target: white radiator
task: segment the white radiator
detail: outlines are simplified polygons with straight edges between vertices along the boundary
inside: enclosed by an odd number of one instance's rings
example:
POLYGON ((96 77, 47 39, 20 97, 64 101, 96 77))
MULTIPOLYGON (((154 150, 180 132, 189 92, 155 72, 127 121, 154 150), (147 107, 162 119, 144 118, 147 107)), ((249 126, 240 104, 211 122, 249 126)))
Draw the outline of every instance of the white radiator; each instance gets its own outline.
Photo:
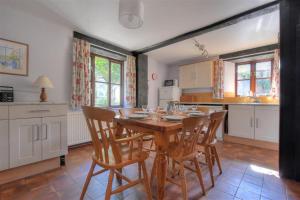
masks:
POLYGON ((91 140, 88 128, 84 117, 83 112, 79 111, 74 112, 70 111, 69 111, 67 116, 68 128, 68 146, 87 142, 91 141, 91 140))

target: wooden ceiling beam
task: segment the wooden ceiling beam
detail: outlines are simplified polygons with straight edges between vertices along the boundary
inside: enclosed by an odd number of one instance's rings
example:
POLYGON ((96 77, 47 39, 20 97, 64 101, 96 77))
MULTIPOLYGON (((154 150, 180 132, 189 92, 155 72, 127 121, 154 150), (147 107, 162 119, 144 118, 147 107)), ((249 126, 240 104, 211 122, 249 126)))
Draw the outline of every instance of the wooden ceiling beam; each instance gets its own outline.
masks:
POLYGON ((195 37, 212 31, 236 24, 244 20, 250 19, 270 13, 275 11, 279 9, 279 1, 277 0, 267 4, 254 8, 233 16, 201 28, 182 34, 164 41, 141 49, 136 51, 132 52, 134 55, 146 53, 163 47, 195 37))

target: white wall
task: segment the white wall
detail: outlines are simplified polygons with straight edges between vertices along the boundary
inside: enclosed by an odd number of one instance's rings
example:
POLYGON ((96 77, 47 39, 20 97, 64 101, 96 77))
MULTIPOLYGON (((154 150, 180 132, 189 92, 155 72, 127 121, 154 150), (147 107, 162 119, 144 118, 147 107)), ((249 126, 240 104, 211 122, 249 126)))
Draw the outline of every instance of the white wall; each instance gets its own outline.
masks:
POLYGON ((39 101, 39 89, 33 87, 32 82, 40 75, 45 74, 52 80, 55 88, 48 91, 48 97, 50 101, 61 101, 68 102, 70 98, 71 88, 72 58, 72 45, 73 29, 61 20, 57 20, 55 16, 42 10, 39 6, 27 8, 25 3, 21 1, 17 1, 21 4, 13 3, 0 3, 0 37, 6 39, 25 43, 29 45, 29 76, 25 77, 21 76, 7 75, 0 74, 0 85, 14 86, 15 90, 15 101, 39 101))
POLYGON ((148 57, 148 106, 151 108, 156 108, 158 105, 158 88, 163 86, 164 82, 167 78, 168 68, 167 66, 163 64, 158 62, 150 57, 148 57), (155 73, 156 73, 158 77, 156 80, 152 80, 152 74, 155 73))
POLYGON ((236 93, 235 92, 235 63, 225 61, 224 64, 224 92, 236 93))

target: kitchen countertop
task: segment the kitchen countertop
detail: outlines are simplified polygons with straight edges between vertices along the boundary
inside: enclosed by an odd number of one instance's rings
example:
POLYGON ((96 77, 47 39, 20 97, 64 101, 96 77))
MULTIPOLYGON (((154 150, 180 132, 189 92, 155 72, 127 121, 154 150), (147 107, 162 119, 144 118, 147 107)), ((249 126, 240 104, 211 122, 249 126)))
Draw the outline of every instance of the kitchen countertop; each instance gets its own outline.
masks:
POLYGON ((209 105, 247 105, 264 106, 279 106, 279 104, 273 103, 255 103, 249 102, 241 103, 225 102, 180 102, 181 104, 194 105, 204 104, 209 105))
POLYGON ((21 105, 57 105, 68 104, 65 102, 53 102, 49 101, 51 102, 0 102, 0 106, 6 106, 21 105))

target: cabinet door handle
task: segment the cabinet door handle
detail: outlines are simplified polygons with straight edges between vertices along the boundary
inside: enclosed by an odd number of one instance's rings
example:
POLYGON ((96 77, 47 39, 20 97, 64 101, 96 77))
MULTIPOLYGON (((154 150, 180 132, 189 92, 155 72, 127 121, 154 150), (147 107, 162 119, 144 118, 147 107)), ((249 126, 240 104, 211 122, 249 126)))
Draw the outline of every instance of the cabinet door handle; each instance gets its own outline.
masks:
POLYGON ((256 118, 256 123, 255 121, 256 125, 256 128, 258 128, 258 118, 256 118))
POLYGON ((250 127, 253 127, 253 118, 251 116, 250 121, 250 127))
POLYGON ((39 126, 37 125, 33 125, 33 131, 32 138, 33 136, 32 140, 34 141, 38 141, 39 139, 39 126))

